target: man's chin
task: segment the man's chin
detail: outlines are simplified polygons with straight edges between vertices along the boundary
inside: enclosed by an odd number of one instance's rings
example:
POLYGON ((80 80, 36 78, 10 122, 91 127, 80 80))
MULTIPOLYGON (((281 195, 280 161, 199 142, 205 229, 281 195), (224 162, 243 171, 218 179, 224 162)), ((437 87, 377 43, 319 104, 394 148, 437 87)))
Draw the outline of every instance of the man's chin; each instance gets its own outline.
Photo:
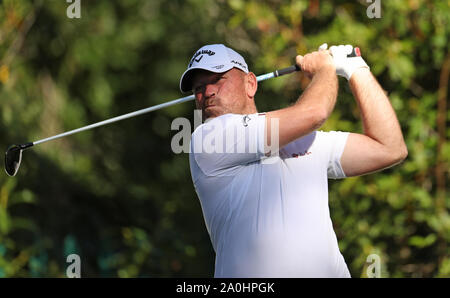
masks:
POLYGON ((225 112, 214 110, 216 109, 205 109, 207 110, 203 110, 203 120, 204 122, 220 116, 226 114, 225 112))

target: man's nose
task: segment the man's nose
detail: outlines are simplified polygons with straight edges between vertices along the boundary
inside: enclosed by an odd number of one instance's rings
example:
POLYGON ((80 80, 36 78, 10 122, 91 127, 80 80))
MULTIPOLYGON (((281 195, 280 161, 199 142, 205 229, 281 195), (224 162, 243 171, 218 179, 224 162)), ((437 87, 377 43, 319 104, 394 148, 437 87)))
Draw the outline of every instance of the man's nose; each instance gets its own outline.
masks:
POLYGON ((217 86, 216 88, 215 84, 207 84, 205 87, 204 94, 206 98, 209 98, 216 95, 217 93, 217 86))

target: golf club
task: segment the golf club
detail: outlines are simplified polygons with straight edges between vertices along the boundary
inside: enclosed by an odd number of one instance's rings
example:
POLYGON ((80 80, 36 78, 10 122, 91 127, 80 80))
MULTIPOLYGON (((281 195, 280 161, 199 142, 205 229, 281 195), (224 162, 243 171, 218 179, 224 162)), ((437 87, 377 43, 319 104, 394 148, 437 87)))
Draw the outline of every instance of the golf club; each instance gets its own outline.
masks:
MULTIPOLYGON (((153 106, 112 118, 73 130, 40 140, 19 145, 11 145, 7 150, 5 154, 5 171, 10 176, 15 176, 19 169, 21 163, 23 150, 31 147, 35 145, 67 136, 94 128, 105 125, 153 111, 195 99, 195 97, 192 93, 192 95, 180 98, 164 103, 153 106)), ((296 65, 292 65, 292 66, 261 75, 256 78, 258 82, 299 71, 301 69, 296 65)), ((349 57, 361 56, 359 48, 355 47, 349 57)))

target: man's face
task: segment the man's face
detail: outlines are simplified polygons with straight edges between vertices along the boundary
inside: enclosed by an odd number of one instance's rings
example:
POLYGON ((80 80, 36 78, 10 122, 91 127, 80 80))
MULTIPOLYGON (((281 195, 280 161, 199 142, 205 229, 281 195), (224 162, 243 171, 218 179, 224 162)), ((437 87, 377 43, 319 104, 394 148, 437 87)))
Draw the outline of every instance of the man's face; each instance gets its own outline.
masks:
POLYGON ((230 113, 241 114, 247 103, 245 84, 245 73, 233 67, 231 70, 223 73, 215 73, 203 70, 197 70, 193 75, 192 83, 193 91, 195 96, 197 109, 201 109, 203 119, 213 118, 225 114, 230 113))

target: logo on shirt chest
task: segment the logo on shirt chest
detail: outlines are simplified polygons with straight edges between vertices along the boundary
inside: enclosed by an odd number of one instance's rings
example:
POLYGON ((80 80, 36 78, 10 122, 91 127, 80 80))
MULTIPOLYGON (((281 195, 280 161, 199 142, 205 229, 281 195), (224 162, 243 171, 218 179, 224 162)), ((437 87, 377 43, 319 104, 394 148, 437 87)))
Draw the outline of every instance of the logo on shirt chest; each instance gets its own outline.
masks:
POLYGON ((248 115, 245 115, 243 118, 243 126, 246 127, 248 126, 248 121, 252 120, 251 119, 248 115))

